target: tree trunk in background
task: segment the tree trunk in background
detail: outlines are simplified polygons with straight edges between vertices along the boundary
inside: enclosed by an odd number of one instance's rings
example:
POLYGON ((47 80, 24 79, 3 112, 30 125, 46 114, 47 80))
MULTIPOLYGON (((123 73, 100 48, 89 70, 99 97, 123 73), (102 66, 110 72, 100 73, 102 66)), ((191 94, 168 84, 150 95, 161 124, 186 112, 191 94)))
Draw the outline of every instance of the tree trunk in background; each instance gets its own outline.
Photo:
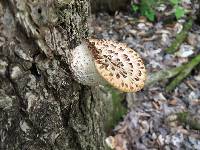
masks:
POLYGON ((1 0, 0 3, 0 140, 0 149, 5 150, 54 150, 58 149, 63 150, 105 150, 104 141, 105 137, 103 124, 106 111, 104 104, 107 95, 102 93, 99 89, 95 88, 91 91, 90 87, 83 86, 74 81, 69 69, 67 62, 67 58, 68 52, 80 43, 80 39, 87 37, 88 30, 87 25, 87 20, 89 13, 89 0, 21 0, 1 0))
POLYGON ((126 10, 128 5, 128 3, 129 5, 131 0, 91 0, 92 13, 93 11, 94 13, 99 11, 103 11, 114 12, 118 10, 126 10))
MULTIPOLYGON (((197 17, 196 22, 199 26, 200 24, 200 9, 199 7, 196 14, 197 14, 197 17)), ((200 0, 198 0, 198 4, 200 8, 200 1, 200 0)))

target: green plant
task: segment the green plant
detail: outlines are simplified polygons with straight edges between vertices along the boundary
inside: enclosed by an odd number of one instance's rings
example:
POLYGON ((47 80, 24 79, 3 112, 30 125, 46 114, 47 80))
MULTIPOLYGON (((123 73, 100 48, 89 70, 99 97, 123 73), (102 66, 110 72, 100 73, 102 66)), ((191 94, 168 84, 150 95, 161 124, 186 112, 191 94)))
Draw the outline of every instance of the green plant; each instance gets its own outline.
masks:
POLYGON ((181 5, 180 7, 180 4, 182 0, 170 0, 171 5, 172 4, 175 11, 176 12, 174 12, 177 19, 179 19, 184 16, 186 11, 185 10, 181 5))
POLYGON ((185 9, 183 7, 179 6, 175 6, 175 15, 177 19, 179 19, 185 15, 185 9))
POLYGON ((131 5, 131 9, 133 13, 140 12, 141 15, 146 16, 148 20, 153 21, 151 22, 155 21, 156 15, 156 9, 155 9, 158 5, 163 4, 170 5, 172 6, 174 10, 174 14, 177 20, 178 19, 179 19, 185 15, 186 11, 181 5, 181 1, 183 0, 170 0, 166 1, 160 0, 142 0, 138 3, 134 3, 131 5))
POLYGON ((135 13, 139 10, 139 6, 135 4, 132 4, 131 7, 132 11, 135 13))
POLYGON ((155 19, 156 11, 155 13, 154 4, 157 2, 154 0, 142 0, 141 3, 141 13, 142 15, 147 17, 150 21, 154 21, 155 19))
POLYGON ((133 3, 131 7, 133 12, 135 13, 139 10, 141 14, 142 15, 147 17, 150 21, 154 21, 155 19, 155 10, 153 6, 156 2, 156 0, 140 0, 142 1, 138 4, 133 3))

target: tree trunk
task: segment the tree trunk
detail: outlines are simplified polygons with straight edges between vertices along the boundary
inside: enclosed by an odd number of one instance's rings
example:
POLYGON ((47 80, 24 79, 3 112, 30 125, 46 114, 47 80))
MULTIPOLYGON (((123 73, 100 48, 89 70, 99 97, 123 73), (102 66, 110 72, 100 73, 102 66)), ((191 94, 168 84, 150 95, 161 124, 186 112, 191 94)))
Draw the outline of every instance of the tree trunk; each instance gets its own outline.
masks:
POLYGON ((90 87, 81 85, 74 81, 71 73, 69 69, 67 60, 68 52, 79 44, 81 40, 88 36, 87 20, 89 13, 89 0, 1 0, 0 5, 0 87, 0 149, 5 150, 62 150, 101 150, 105 150, 104 138, 105 140, 104 124, 106 113, 104 106, 106 102, 105 100, 107 95, 103 93, 97 88, 90 89, 90 87))
MULTIPOLYGON (((199 7, 196 13, 196 15, 197 17, 195 22, 199 25, 200 25, 200 9, 199 7)), ((198 4, 200 7, 200 0, 198 0, 198 4)))
POLYGON ((104 11, 110 12, 112 13, 118 10, 118 11, 121 10, 127 10, 128 4, 130 4, 130 0, 91 0, 92 12, 104 11))

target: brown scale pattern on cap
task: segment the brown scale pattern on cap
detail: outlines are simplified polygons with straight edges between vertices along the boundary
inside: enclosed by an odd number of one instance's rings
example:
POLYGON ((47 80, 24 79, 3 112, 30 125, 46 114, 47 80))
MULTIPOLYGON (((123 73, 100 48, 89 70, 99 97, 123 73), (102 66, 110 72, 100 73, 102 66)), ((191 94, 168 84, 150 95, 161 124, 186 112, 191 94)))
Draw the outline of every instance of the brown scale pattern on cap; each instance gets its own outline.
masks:
POLYGON ((126 46, 128 45, 125 44, 116 42, 109 40, 105 40, 89 39, 88 42, 89 47, 92 52, 95 62, 96 69, 97 69, 100 74, 105 80, 116 88, 122 91, 127 92, 135 92, 140 90, 143 88, 146 77, 146 72, 145 67, 142 60, 138 54, 132 49, 126 46))

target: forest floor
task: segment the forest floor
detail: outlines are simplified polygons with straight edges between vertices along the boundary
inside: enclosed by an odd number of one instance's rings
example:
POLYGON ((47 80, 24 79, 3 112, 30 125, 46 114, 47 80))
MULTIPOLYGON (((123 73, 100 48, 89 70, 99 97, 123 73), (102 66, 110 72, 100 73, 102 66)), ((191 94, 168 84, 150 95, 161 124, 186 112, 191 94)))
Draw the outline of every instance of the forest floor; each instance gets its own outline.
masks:
MULTIPOLYGON (((170 80, 163 80, 151 86, 146 87, 141 91, 134 94, 128 93, 126 97, 129 111, 120 123, 113 130, 114 135, 108 138, 115 141, 115 149, 122 150, 129 150, 136 149, 140 150, 159 149, 170 150, 185 149, 200 150, 200 70, 199 66, 194 70, 193 70, 191 75, 189 76, 171 92, 166 92, 166 86, 170 80)), ((93 37, 101 39, 110 39, 126 43, 140 54, 144 61, 149 74, 163 70, 167 70, 173 67, 177 67, 186 62, 192 57, 200 52, 200 26, 193 24, 193 26, 189 33, 186 41, 182 43, 178 51, 174 54, 166 54, 165 49, 170 46, 171 42, 175 39, 176 35, 182 30, 185 20, 183 19, 170 24, 164 24, 161 22, 154 23, 149 22, 144 18, 135 19, 129 14, 121 13, 117 13, 113 16, 111 16, 106 13, 99 13, 92 16, 89 24, 90 28, 90 33, 93 37)))

